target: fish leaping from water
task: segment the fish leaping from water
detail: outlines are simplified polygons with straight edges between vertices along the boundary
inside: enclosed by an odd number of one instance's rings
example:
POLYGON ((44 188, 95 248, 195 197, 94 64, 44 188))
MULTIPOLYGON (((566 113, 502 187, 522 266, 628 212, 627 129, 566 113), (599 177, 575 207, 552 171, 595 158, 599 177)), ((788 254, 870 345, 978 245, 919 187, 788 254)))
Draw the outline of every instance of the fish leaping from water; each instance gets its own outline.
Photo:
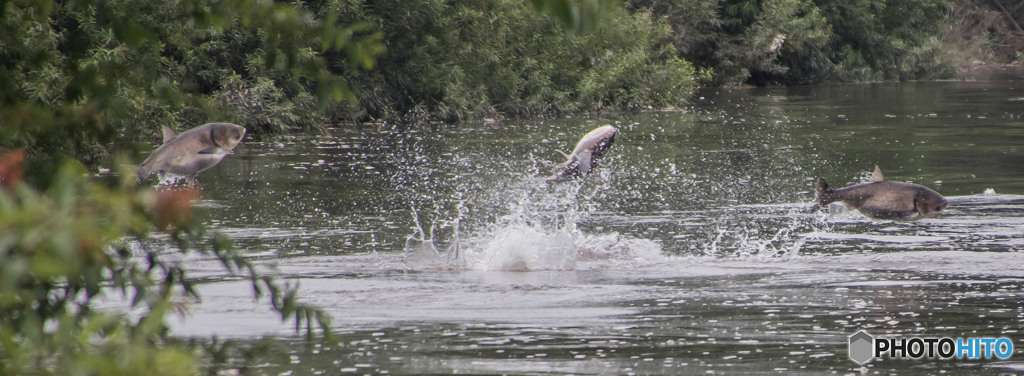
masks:
POLYGON ((613 143, 618 132, 617 129, 609 125, 605 125, 591 131, 580 139, 576 146, 570 154, 566 154, 559 151, 568 160, 557 168, 554 175, 546 180, 549 182, 557 182, 588 175, 597 165, 597 160, 604 156, 613 143))
POLYGON ((184 177, 191 182, 197 174, 217 164, 240 143, 246 132, 244 127, 228 123, 209 123, 191 129, 179 134, 165 125, 163 129, 163 144, 150 155, 136 170, 137 175, 140 181, 144 181, 155 172, 162 179, 168 174, 184 177))
POLYGON ((855 208, 865 215, 874 218, 880 219, 914 221, 923 218, 936 216, 948 207, 948 201, 940 194, 926 187, 917 184, 887 181, 877 164, 869 182, 838 189, 832 189, 823 178, 818 178, 815 185, 816 193, 816 202, 809 212, 813 213, 833 202, 841 202, 848 207, 855 208))

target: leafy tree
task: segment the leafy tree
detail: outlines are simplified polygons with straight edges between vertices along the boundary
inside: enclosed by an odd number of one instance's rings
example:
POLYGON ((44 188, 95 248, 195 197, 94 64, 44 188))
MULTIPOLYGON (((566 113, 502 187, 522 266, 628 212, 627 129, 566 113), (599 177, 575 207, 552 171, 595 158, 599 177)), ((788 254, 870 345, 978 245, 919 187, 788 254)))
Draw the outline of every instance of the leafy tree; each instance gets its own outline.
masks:
POLYGON ((818 82, 921 79, 951 76, 956 68, 943 50, 949 47, 943 41, 943 27, 948 22, 949 0, 853 0, 831 1, 795 0, 632 0, 629 7, 635 11, 650 10, 653 14, 665 17, 673 29, 673 42, 682 57, 715 72, 715 82, 722 84, 752 83, 759 84, 774 82, 794 84, 818 82))
POLYGON ((219 258, 226 271, 249 278, 257 296, 265 296, 284 319, 289 319, 312 335, 314 326, 329 331, 329 318, 319 310, 297 302, 297 290, 260 275, 248 261, 231 250, 224 238, 207 236, 191 216, 190 202, 198 193, 184 188, 159 192, 135 186, 134 178, 125 178, 109 186, 88 181, 83 166, 73 162, 60 167, 48 189, 41 192, 11 178, 15 170, 4 168, 6 189, 0 190, 0 361, 0 374, 105 375, 192 375, 198 373, 197 352, 168 342, 165 316, 179 310, 176 297, 198 298, 185 268, 172 260, 184 253, 198 253, 219 258), (128 303, 126 310, 142 312, 136 317, 122 312, 94 309, 96 302, 110 295, 122 295, 128 303), (169 234, 174 246, 154 245, 149 236, 153 226, 169 234))
MULTIPOLYGON (((190 214, 190 201, 197 193, 186 190, 157 191, 136 185, 130 172, 92 182, 86 168, 93 169, 112 152, 133 150, 136 141, 161 124, 204 119, 216 110, 233 104, 223 90, 256 90, 272 98, 315 107, 352 96, 343 79, 331 76, 319 51, 348 51, 354 64, 368 66, 379 48, 372 36, 352 41, 356 30, 317 17, 293 5, 243 0, 217 1, 22 1, 0 2, 0 206, 0 374, 107 375, 182 375, 198 373, 197 352, 168 341, 164 317, 177 309, 174 297, 197 298, 186 270, 173 260, 177 254, 196 252, 218 258, 227 272, 250 279, 256 296, 266 297, 276 311, 312 336, 316 328, 329 334, 329 319, 320 311, 299 302, 296 288, 259 274, 251 263, 231 250, 223 238, 209 236, 190 214), (94 308, 103 294, 121 294, 135 315, 94 308), (157 244, 149 237, 154 228, 168 233, 171 244, 157 244), (307 90, 316 94, 299 101, 307 90)), ((280 113, 255 111, 252 119, 280 113)))
POLYGON ((1024 29, 1020 28, 1024 21, 1024 2, 1013 0, 981 1, 967 0, 953 0, 949 17, 943 28, 944 55, 947 60, 954 61, 959 67, 969 69, 991 63, 1020 65, 1024 54, 1024 29))
POLYGON ((836 36, 831 42, 831 50, 838 52, 832 56, 832 60, 840 69, 841 78, 856 80, 900 80, 944 77, 953 73, 952 66, 936 58, 943 46, 938 42, 940 28, 949 8, 949 2, 945 0, 908 0, 890 1, 868 0, 848 0, 842 1, 818 2, 819 6, 832 25, 836 36))
POLYGON ((364 21, 381 34, 388 47, 373 71, 356 75, 342 67, 334 71, 349 78, 359 99, 356 108, 342 106, 331 113, 339 118, 401 120, 432 119, 454 121, 461 119, 503 116, 528 116, 607 109, 622 110, 682 105, 697 85, 693 79, 697 74, 690 64, 678 58, 662 40, 670 32, 665 23, 645 13, 627 13, 590 1, 568 2, 543 2, 536 8, 520 1, 419 0, 410 2, 365 1, 346 9, 341 16, 344 22, 364 21), (556 17, 538 17, 537 9, 549 12, 556 17), (566 13, 560 9, 567 4, 578 11, 566 13), (574 14, 580 14, 581 23, 573 24, 574 14), (563 33, 564 26, 580 33, 563 33), (584 21, 594 17, 602 21, 584 21))
POLYGON ((288 4, 248 0, 126 0, 95 2, 80 0, 62 2, 20 0, 0 3, 0 44, 3 58, 0 69, 0 147, 28 149, 29 171, 41 171, 29 179, 52 175, 63 158, 74 157, 93 167, 114 151, 133 152, 137 141, 153 139, 161 125, 197 125, 211 120, 239 122, 254 131, 280 131, 291 126, 321 127, 324 119, 310 116, 333 101, 354 98, 343 77, 330 74, 322 52, 345 53, 350 64, 369 68, 382 48, 376 35, 359 33, 359 26, 341 27, 334 17, 320 18, 306 9, 288 4))

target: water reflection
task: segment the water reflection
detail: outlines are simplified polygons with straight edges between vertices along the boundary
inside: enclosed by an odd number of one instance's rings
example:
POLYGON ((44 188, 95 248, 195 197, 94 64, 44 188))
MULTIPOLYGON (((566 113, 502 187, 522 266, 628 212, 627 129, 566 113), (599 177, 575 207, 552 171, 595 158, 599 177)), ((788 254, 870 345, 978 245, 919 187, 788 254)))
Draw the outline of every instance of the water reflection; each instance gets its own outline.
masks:
MULTIPOLYGON (((1006 336, 1019 343, 1024 253, 1024 166, 1021 80, 998 76, 963 82, 930 82, 714 91, 685 112, 639 114, 606 119, 558 119, 402 129, 364 127, 337 129, 323 137, 290 137, 248 144, 199 179, 208 192, 203 207, 211 223, 275 274, 301 283, 304 299, 330 311, 341 334, 339 342, 306 349, 283 337, 269 342, 289 358, 265 357, 250 371, 257 374, 422 373, 619 374, 853 373, 861 370, 846 357, 846 336, 864 328, 877 335, 1006 336), (951 199, 947 214, 911 223, 875 221, 834 207, 826 213, 808 214, 813 178, 826 175, 838 187, 863 181, 877 163, 890 179, 924 184, 951 199), (600 174, 588 180, 548 186, 543 180, 582 134, 606 122, 621 130, 600 174)), ((177 335, 205 337, 215 333, 255 345, 254 336, 290 334, 271 313, 249 297, 242 283, 208 274, 208 260, 190 260, 197 275, 211 281, 200 286, 205 301, 193 305, 189 319, 174 324, 177 335)), ((878 361, 867 364, 868 372, 915 374, 1020 372, 1024 362, 1012 357, 1009 361, 878 361)), ((238 360, 225 367, 247 366, 238 360)))

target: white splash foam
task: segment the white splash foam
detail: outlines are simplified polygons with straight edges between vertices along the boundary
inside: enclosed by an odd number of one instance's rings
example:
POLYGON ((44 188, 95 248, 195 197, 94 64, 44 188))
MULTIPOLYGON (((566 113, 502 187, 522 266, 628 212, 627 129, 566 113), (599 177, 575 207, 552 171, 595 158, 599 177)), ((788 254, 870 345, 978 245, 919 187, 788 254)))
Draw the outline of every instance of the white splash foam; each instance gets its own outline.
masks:
POLYGON ((427 239, 417 238, 411 235, 406 241, 404 257, 404 262, 407 268, 420 269, 445 266, 446 259, 445 255, 441 254, 435 245, 433 239, 427 239))
POLYGON ((480 238, 476 246, 465 246, 465 268, 475 270, 506 271, 568 271, 577 269, 577 262, 647 263, 665 261, 661 245, 651 240, 635 238, 614 233, 589 236, 565 229, 550 230, 524 224, 512 224, 493 231, 488 235, 480 238))
POLYGON ((467 268, 479 270, 506 271, 557 271, 574 270, 576 265, 576 245, 573 235, 567 230, 548 231, 523 224, 514 224, 495 231, 482 242, 480 247, 467 247, 465 254, 467 268))
POLYGON ((661 245, 651 240, 622 236, 617 233, 581 237, 577 243, 577 254, 580 261, 595 261, 602 260, 643 262, 648 261, 660 261, 665 259, 661 245))

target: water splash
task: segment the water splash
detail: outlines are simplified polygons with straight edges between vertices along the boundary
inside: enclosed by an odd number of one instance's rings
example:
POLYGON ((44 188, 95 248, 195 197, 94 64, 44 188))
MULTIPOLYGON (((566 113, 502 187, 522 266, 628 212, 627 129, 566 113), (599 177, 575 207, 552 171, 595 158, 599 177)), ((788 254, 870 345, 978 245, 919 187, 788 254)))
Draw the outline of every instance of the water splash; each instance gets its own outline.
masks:
POLYGON ((577 198, 580 193, 581 184, 561 184, 550 187, 535 177, 529 177, 492 192, 501 193, 493 198, 506 204, 506 213, 492 223, 469 232, 465 238, 459 236, 453 239, 450 247, 458 250, 459 257, 455 258, 455 266, 476 270, 525 271, 574 270, 576 265, 576 239, 580 236, 575 225, 579 217, 577 198))
POLYGON ((429 231, 425 230, 420 221, 420 217, 415 205, 411 207, 412 218, 414 222, 413 233, 406 239, 404 255, 404 261, 407 268, 420 268, 442 266, 442 259, 437 247, 434 243, 435 235, 436 219, 431 222, 429 227, 429 231))
POLYGON ((575 270, 577 249, 573 233, 565 229, 551 230, 522 223, 518 223, 499 227, 492 233, 485 234, 471 241, 480 243, 466 250, 466 266, 470 269, 504 271, 556 271, 575 270))
POLYGON ((516 185, 518 189, 506 191, 506 198, 512 197, 507 206, 507 213, 485 228, 469 233, 468 237, 455 239, 452 246, 461 249, 458 266, 474 270, 517 271, 558 271, 575 270, 579 261, 641 262, 664 259, 661 245, 653 241, 620 234, 616 232, 589 234, 579 229, 578 223, 587 219, 595 208, 591 200, 602 187, 601 182, 580 181, 552 186, 537 182, 537 178, 529 178, 516 185))
POLYGON ((602 199, 614 177, 614 163, 607 163, 587 179, 554 184, 545 183, 547 161, 530 153, 526 160, 509 161, 484 158, 469 151, 441 153, 452 157, 440 160, 415 157, 431 153, 423 143, 400 144, 404 151, 396 154, 413 162, 396 161, 393 165, 398 167, 392 179, 408 193, 413 221, 412 233, 405 241, 406 268, 464 268, 474 270, 528 271, 575 270, 578 258, 593 259, 616 257, 651 257, 662 250, 659 244, 613 233, 589 236, 578 229, 577 224, 587 219, 598 207, 595 202, 602 199), (456 173, 443 175, 436 173, 455 169, 456 173), (527 168, 526 172, 516 173, 516 168, 527 168), (442 183, 445 189, 436 189, 437 183, 442 183), (424 210, 423 205, 433 208, 424 210))
POLYGON ((413 233, 406 240, 404 250, 404 260, 406 267, 411 269, 464 267, 465 261, 460 230, 460 225, 468 212, 463 201, 459 201, 454 211, 454 218, 448 219, 441 219, 441 209, 438 205, 434 207, 434 212, 428 227, 424 227, 420 220, 420 215, 415 204, 410 207, 413 220, 413 233), (436 230, 449 231, 451 232, 451 239, 446 252, 441 253, 436 242, 438 238, 436 230))
POLYGON ((661 245, 651 240, 637 238, 616 233, 588 236, 583 236, 576 241, 578 261, 623 261, 633 263, 660 262, 666 259, 661 245))

